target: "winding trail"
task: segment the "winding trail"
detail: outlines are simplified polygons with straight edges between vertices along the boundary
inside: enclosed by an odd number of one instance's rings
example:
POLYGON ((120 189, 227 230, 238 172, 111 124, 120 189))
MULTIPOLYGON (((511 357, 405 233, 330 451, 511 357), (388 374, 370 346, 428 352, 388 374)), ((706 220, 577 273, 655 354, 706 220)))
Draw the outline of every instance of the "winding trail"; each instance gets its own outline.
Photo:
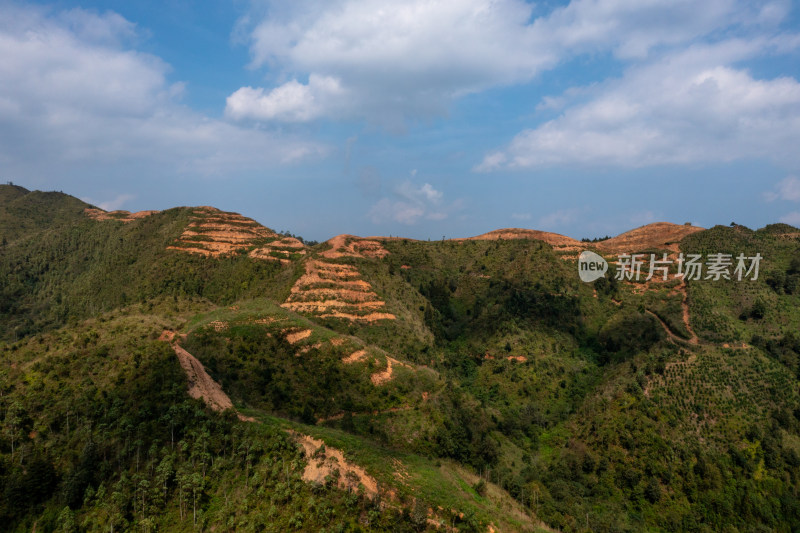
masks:
POLYGON ((691 336, 688 342, 691 344, 695 345, 699 344, 699 338, 691 327, 689 319, 688 292, 685 279, 681 279, 681 284, 677 289, 682 295, 681 308, 682 306, 682 314, 684 325, 691 336))
POLYGON ((672 331, 668 326, 665 321, 654 312, 648 309, 645 309, 645 312, 649 314, 658 320, 669 337, 670 341, 675 342, 691 342, 691 340, 683 338, 672 331))

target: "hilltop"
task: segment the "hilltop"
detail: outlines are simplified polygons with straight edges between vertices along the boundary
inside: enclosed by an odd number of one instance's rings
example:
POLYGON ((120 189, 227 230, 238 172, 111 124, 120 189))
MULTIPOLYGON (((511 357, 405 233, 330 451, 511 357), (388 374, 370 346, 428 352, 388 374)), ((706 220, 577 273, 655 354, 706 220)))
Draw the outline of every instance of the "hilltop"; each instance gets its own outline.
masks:
POLYGON ((437 241, 340 235, 312 247, 241 215, 206 206, 138 212, 107 212, 69 196, 0 185, 0 417, 0 518, 10 531, 100 530, 499 531, 793 531, 800 514, 800 230, 781 223, 754 230, 740 226, 699 227, 658 222, 594 243, 530 229, 501 229, 471 238, 437 241), (612 259, 619 253, 759 253, 763 258, 757 280, 680 280, 672 264, 669 279, 579 281, 576 255, 586 248, 612 259))

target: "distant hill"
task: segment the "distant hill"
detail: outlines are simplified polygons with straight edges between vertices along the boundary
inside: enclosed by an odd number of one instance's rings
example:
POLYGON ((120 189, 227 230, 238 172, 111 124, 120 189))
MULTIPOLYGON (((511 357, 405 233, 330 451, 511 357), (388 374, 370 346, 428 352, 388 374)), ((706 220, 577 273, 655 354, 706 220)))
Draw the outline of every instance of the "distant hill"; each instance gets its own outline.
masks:
POLYGON ((737 225, 704 228, 658 222, 594 243, 530 229, 501 229, 472 238, 437 241, 339 235, 312 247, 243 216, 206 206, 139 212, 106 212, 67 195, 0 185, 0 454, 0 518, 8 531, 144 530, 407 531, 794 531, 800 514, 800 229, 780 223, 756 230, 737 225), (619 280, 610 275, 586 284, 578 278, 577 255, 589 248, 614 261, 620 253, 724 254, 762 257, 757 279, 680 279, 673 263, 666 279, 619 280))
POLYGON ((84 210, 88 205, 74 197, 58 192, 29 191, 20 186, 12 185, 0 185, 0 238, 5 237, 7 241, 13 241, 19 238, 59 225, 68 224, 79 220, 84 210))

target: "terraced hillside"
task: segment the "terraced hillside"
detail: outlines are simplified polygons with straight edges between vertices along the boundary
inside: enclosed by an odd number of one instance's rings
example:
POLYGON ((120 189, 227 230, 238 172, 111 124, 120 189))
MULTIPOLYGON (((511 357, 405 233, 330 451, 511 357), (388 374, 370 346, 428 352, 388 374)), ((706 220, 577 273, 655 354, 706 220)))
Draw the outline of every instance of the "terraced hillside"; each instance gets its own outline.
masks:
POLYGON ((737 225, 709 228, 659 223, 591 244, 534 230, 499 230, 471 239, 434 241, 343 235, 311 248, 242 216, 207 207, 170 209, 148 214, 106 213, 66 195, 0 186, 0 499, 0 519, 8 531, 96 530, 101 531, 427 531, 684 531, 793 532, 800 517, 800 230, 780 223, 754 231, 737 225), (606 278, 583 284, 577 274, 576 253, 588 247, 613 261, 618 253, 760 253, 763 258, 757 279, 674 279, 641 281, 606 278))
POLYGON ((305 246, 299 240, 289 237, 283 237, 253 220, 236 213, 224 212, 212 207, 201 207, 191 209, 190 221, 180 236, 168 249, 215 257, 246 251, 251 258, 275 261, 286 264, 292 260, 306 254, 305 246))
POLYGON ((328 249, 317 253, 305 262, 305 271, 292 287, 288 297, 282 305, 286 308, 318 318, 336 318, 350 321, 373 322, 384 320, 396 320, 396 315, 386 311, 386 303, 378 295, 370 283, 364 279, 356 264, 346 261, 353 258, 364 259, 368 258, 381 259, 390 253, 377 241, 342 235, 334 238, 327 242, 328 249))
POLYGON ((141 211, 132 213, 128 211, 120 210, 112 211, 108 212, 98 208, 86 208, 84 211, 87 216, 98 221, 102 221, 115 220, 127 223, 149 216, 158 212, 159 211, 149 210, 141 211))

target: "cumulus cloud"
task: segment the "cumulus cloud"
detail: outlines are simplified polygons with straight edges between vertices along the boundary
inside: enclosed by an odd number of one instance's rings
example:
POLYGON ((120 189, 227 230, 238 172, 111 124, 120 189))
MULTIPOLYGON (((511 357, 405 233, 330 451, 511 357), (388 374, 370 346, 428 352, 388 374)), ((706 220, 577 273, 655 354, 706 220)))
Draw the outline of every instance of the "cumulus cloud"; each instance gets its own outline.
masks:
POLYGON ((448 217, 448 213, 459 204, 443 205, 443 193, 437 190, 429 183, 417 185, 409 181, 405 181, 394 187, 392 198, 386 197, 382 198, 372 206, 368 214, 369 218, 375 223, 393 221, 408 225, 414 224, 424 219, 429 220, 442 220, 448 217))
POLYGON ((170 67, 158 57, 140 52, 130 46, 139 38, 134 25, 115 13, 99 14, 78 9, 65 12, 53 12, 31 7, 4 6, 0 13, 0 129, 0 159, 8 173, 18 177, 62 174, 70 170, 100 174, 103 168, 119 168, 119 164, 127 162, 139 172, 184 173, 192 175, 230 173, 276 165, 320 153, 322 146, 278 136, 266 131, 244 128, 199 114, 180 104, 183 83, 171 83, 168 78, 170 67))
POLYGON ((128 202, 135 199, 137 196, 130 194, 121 194, 108 201, 101 202, 97 205, 102 209, 107 211, 111 211, 118 210, 128 202))
POLYGON ((590 0, 574 0, 565 6, 557 9, 548 16, 536 20, 532 26, 545 34, 562 49, 576 53, 609 50, 620 58, 642 58, 647 56, 653 48, 690 42, 697 37, 706 35, 718 29, 742 23, 752 24, 757 21, 763 24, 776 24, 785 16, 788 2, 757 2, 745 3, 734 0, 707 0, 701 3, 690 0, 622 0, 612 1, 590 0))
POLYGON ((475 170, 486 171, 502 168, 532 168, 566 164, 638 167, 655 165, 724 162, 745 158, 766 158, 779 163, 796 162, 796 140, 800 134, 800 83, 788 76, 764 81, 756 79, 747 71, 728 66, 733 62, 752 57, 769 49, 797 45, 791 39, 747 41, 734 40, 715 45, 698 45, 678 53, 670 54, 658 61, 630 67, 622 77, 573 94, 584 101, 573 99, 560 116, 519 134, 503 149, 487 154, 475 170))
POLYGON ((446 114, 448 104, 459 96, 497 86, 525 82, 577 54, 610 52, 622 58, 645 58, 654 48, 688 42, 697 37, 731 25, 760 20, 763 25, 782 18, 782 3, 760 2, 743 4, 734 0, 710 0, 700 3, 688 0, 618 0, 613 2, 577 0, 549 12, 522 0, 395 0, 388 9, 382 0, 299 0, 289 3, 275 0, 266 2, 261 16, 250 15, 241 21, 240 30, 249 44, 254 68, 268 66, 271 71, 296 76, 298 72, 308 76, 308 84, 293 80, 272 89, 243 88, 231 95, 228 111, 232 118, 285 121, 354 117, 391 125, 414 119, 446 114), (315 86, 314 79, 335 80, 337 91, 331 92, 315 86), (295 106, 302 101, 309 111, 299 112, 295 106))
MULTIPOLYGON (((387 9, 384 1, 324 1, 272 2, 268 4, 267 15, 250 29, 249 40, 253 67, 269 65, 271 70, 308 75, 308 83, 289 82, 296 92, 302 92, 307 102, 315 95, 315 111, 307 118, 360 118, 400 128, 406 119, 445 114, 448 101, 455 96, 499 83, 529 78, 544 65, 553 63, 555 56, 534 43, 536 39, 527 24, 532 8, 520 0, 503 0, 489 3, 482 0, 468 0, 436 2, 400 0, 387 9), (336 80, 338 90, 322 92, 312 86, 314 78, 336 80)), ((264 120, 287 120, 298 116, 277 114, 272 116, 256 113, 252 105, 235 114, 235 100, 228 103, 231 116, 264 120)), ((285 85, 259 94, 269 95, 285 85)))
POLYGON ((312 74, 307 84, 300 83, 296 80, 292 80, 267 92, 262 88, 242 87, 227 98, 226 114, 233 119, 249 118, 259 120, 273 120, 287 122, 307 122, 332 111, 331 103, 344 96, 344 92, 338 80, 331 77, 320 76, 312 74))
POLYGON ((764 193, 764 196, 767 201, 783 200, 788 201, 800 201, 800 179, 794 176, 789 176, 781 181, 775 186, 774 190, 764 193))

